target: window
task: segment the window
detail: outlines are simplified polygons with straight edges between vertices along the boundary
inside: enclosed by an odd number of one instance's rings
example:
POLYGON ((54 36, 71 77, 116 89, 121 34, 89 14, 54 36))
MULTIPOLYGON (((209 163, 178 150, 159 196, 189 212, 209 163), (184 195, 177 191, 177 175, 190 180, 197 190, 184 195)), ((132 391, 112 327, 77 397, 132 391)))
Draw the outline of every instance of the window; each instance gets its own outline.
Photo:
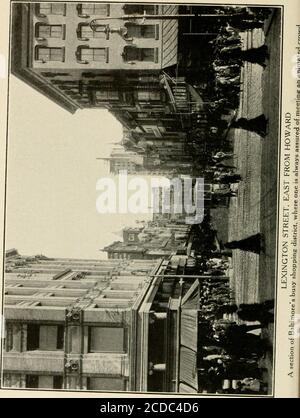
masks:
POLYGON ((137 116, 139 119, 147 119, 148 118, 148 114, 147 113, 139 112, 138 111, 137 116))
POLYGON ((65 49, 63 48, 51 48, 39 46, 36 49, 36 60, 44 62, 55 61, 59 62, 63 62, 65 58, 64 56, 65 54, 65 49))
POLYGON ((124 60, 128 62, 129 61, 137 61, 154 62, 158 62, 158 49, 156 48, 140 48, 133 46, 126 46, 124 49, 123 56, 124 60))
POLYGON ((64 327, 63 325, 59 325, 58 327, 57 325, 57 332, 56 345, 56 349, 61 350, 65 349, 64 348, 64 327))
POLYGON ((128 240, 131 241, 135 241, 135 235, 133 234, 129 234, 128 236, 128 240))
POLYGON ((61 25, 53 25, 41 24, 37 24, 36 27, 36 37, 39 38, 45 38, 43 39, 52 38, 58 38, 60 39, 65 38, 65 26, 61 25))
POLYGON ((124 341, 125 343, 124 334, 124 328, 114 327, 89 327, 89 342, 88 347, 89 347, 88 351, 91 353, 104 352, 112 352, 123 353, 125 350, 124 341))
POLYGON ((157 101, 161 100, 161 98, 160 91, 139 91, 137 92, 138 100, 141 101, 157 101))
POLYGON ((154 83, 158 82, 158 77, 153 75, 148 75, 150 76, 144 75, 143 76, 139 76, 138 78, 140 82, 145 83, 154 83))
POLYGON ((79 16, 84 17, 88 17, 92 15, 103 16, 109 16, 110 12, 110 5, 108 4, 104 4, 100 3, 96 4, 97 3, 92 4, 88 3, 82 3, 78 5, 78 12, 79 16))
POLYGON ((87 389, 90 390, 95 390, 116 391, 123 391, 124 389, 124 381, 122 378, 108 377, 99 377, 93 378, 89 377, 87 383, 87 389))
POLYGON ((131 38, 154 38, 158 39, 157 35, 156 26, 157 25, 150 25, 144 24, 146 25, 140 25, 128 24, 127 27, 127 36, 131 38))
POLYGON ((26 375, 26 388, 38 388, 39 384, 39 376, 37 375, 26 375))
POLYGON ((98 62, 107 63, 108 61, 108 48, 95 48, 83 47, 79 47, 78 50, 77 54, 80 58, 80 60, 86 63, 93 61, 98 62))
POLYGON ((26 388, 34 388, 55 389, 62 389, 63 387, 63 376, 61 375, 52 376, 50 375, 26 375, 26 388))
POLYGON ((97 102, 119 100, 119 95, 118 91, 105 90, 103 91, 96 91, 95 94, 95 98, 97 102))
POLYGON ((55 375, 57 376, 53 376, 53 389, 62 389, 63 387, 63 376, 59 375, 55 375))
POLYGON ((66 6, 65 3, 40 3, 38 6, 38 14, 47 16, 48 15, 65 15, 66 10, 66 6))
POLYGON ((92 30, 89 24, 82 24, 80 25, 79 25, 77 33, 78 33, 78 37, 83 40, 88 40, 92 38, 108 39, 109 37, 109 26, 107 25, 97 25, 95 26, 95 30, 92 30))
POLYGON ((57 325, 45 325, 27 324, 27 351, 42 350, 48 350, 52 351, 57 350, 63 350, 64 342, 64 325, 55 326, 57 325))
POLYGON ((27 327, 27 350, 30 351, 37 350, 39 347, 39 325, 35 324, 28 324, 27 327))
POLYGON ((125 14, 144 14, 144 10, 146 13, 147 14, 156 14, 156 6, 152 5, 149 5, 127 4, 123 6, 123 9, 125 14))

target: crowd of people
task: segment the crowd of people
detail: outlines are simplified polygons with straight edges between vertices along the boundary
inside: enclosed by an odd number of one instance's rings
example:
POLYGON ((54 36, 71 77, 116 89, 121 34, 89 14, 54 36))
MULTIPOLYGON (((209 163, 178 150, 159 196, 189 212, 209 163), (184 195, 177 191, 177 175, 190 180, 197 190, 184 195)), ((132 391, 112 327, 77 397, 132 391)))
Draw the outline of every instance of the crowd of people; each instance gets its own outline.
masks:
POLYGON ((198 372, 199 387, 202 392, 215 393, 266 393, 267 387, 263 379, 264 369, 260 364, 260 359, 264 357, 269 347, 267 342, 258 335, 251 332, 255 330, 260 330, 273 321, 274 300, 261 303, 235 305, 234 296, 230 288, 228 277, 224 276, 226 270, 228 266, 226 260, 208 260, 208 277, 200 282, 200 303, 198 341, 199 341, 197 366, 198 372), (219 273, 224 275, 214 275, 213 271, 219 273))
MULTIPOLYGON (((206 97, 208 116, 207 137, 213 148, 205 153, 205 158, 200 158, 195 151, 194 156, 196 168, 202 166, 203 176, 215 185, 212 195, 212 204, 215 208, 229 199, 238 195, 238 183, 243 180, 234 163, 234 154, 230 152, 232 144, 226 138, 230 129, 240 129, 253 132, 263 138, 268 134, 268 121, 263 113, 251 119, 236 117, 240 99, 240 94, 243 89, 243 83, 241 79, 241 68, 245 62, 255 63, 265 68, 268 57, 268 49, 266 45, 255 48, 246 49, 246 45, 242 44, 241 32, 263 27, 265 20, 271 11, 267 8, 232 7, 222 6, 213 11, 222 17, 217 37, 209 41, 213 49, 211 64, 211 81, 207 89, 209 101, 206 97)), ((197 129, 193 129, 193 145, 197 150, 197 139, 200 144, 202 140, 196 137, 197 129)))
POLYGON ((271 347, 261 331, 274 321, 274 300, 269 300, 259 303, 236 304, 236 296, 231 286, 229 257, 233 248, 241 247, 247 251, 257 252, 261 241, 261 235, 257 234, 244 240, 225 244, 225 250, 212 237, 214 232, 209 218, 205 218, 204 224, 201 225, 201 236, 210 237, 210 244, 206 243, 206 248, 198 252, 197 259, 197 270, 200 276, 199 283, 198 343, 198 361, 197 365, 199 392, 206 393, 251 394, 264 394, 268 392, 267 377, 267 371, 264 367, 264 358, 271 347))
MULTIPOLYGON (((267 340, 263 338, 262 329, 274 321, 274 301, 237 305, 228 278, 228 259, 225 255, 231 255, 234 248, 259 254, 264 250, 264 237, 258 233, 246 238, 229 242, 219 248, 208 248, 199 250, 198 263, 199 273, 206 278, 200 280, 200 303, 198 331, 198 362, 197 366, 199 387, 199 392, 218 393, 229 393, 262 394, 267 393, 266 374, 262 360, 270 348, 267 340)), ((254 48, 247 49, 247 45, 243 45, 241 33, 245 31, 262 28, 270 12, 268 8, 230 7, 221 7, 214 12, 223 16, 217 36, 209 42, 213 49, 213 55, 211 63, 211 84, 208 88, 209 94, 207 136, 215 139, 213 150, 205 155, 204 175, 214 186, 212 194, 212 207, 218 207, 224 199, 238 196, 238 183, 244 180, 235 165, 235 156, 226 140, 229 129, 240 129, 253 132, 263 138, 267 135, 268 122, 264 114, 251 119, 243 118, 237 119, 237 109, 239 105, 240 95, 244 87, 241 75, 241 69, 245 62, 255 63, 265 68, 268 61, 268 49, 266 45, 254 48)), ((209 232, 203 229, 202 234, 209 236, 209 232)))

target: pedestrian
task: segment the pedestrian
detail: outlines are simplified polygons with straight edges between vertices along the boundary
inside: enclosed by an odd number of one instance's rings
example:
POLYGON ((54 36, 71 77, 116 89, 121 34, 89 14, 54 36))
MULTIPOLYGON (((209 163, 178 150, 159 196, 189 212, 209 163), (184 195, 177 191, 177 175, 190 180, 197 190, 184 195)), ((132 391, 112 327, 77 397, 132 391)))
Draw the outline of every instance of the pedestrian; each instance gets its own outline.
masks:
POLYGON ((236 183, 242 180, 242 177, 238 174, 231 174, 223 173, 217 177, 216 180, 218 182, 222 184, 229 184, 236 183))
POLYGON ((238 358, 250 358, 254 356, 261 356, 265 355, 268 347, 265 341, 261 339, 261 337, 250 332, 251 331, 262 328, 262 324, 249 325, 243 324, 239 325, 234 323, 232 322, 225 326, 225 324, 221 325, 221 324, 213 326, 215 334, 213 334, 213 338, 219 345, 225 349, 227 353, 237 357, 238 358))
POLYGON ((224 377, 228 379, 234 380, 239 379, 244 379, 248 377, 258 379, 262 377, 263 369, 259 368, 256 362, 244 359, 235 359, 225 364, 224 377))
POLYGON ((229 46, 225 46, 220 49, 219 53, 222 55, 222 54, 231 53, 237 51, 241 52, 241 46, 239 45, 227 45, 229 46))
POLYGON ((232 25, 235 29, 240 31, 241 32, 242 32, 254 29, 259 29, 263 27, 264 23, 264 22, 260 20, 256 20, 250 21, 252 20, 246 20, 240 21, 240 22, 236 20, 235 22, 231 22, 232 25))
POLYGON ((249 393, 247 394, 256 393, 265 393, 267 389, 267 384, 264 383, 259 379, 251 377, 248 377, 236 382, 237 389, 239 390, 239 393, 249 393))
POLYGON ((230 356, 226 354, 209 354, 204 357, 203 358, 204 361, 212 362, 218 360, 223 360, 225 361, 230 359, 230 356))
POLYGON ((243 239, 238 240, 234 240, 223 245, 227 248, 230 249, 239 249, 245 251, 253 252, 259 254, 263 251, 263 237, 261 233, 256 234, 243 239))
POLYGON ((237 312, 238 308, 239 307, 235 304, 224 304, 219 307, 218 308, 216 314, 219 316, 225 314, 232 314, 236 312, 237 312))
POLYGON ((268 300, 261 303, 245 304, 240 304, 236 312, 237 312, 239 318, 246 321, 258 321, 262 324, 267 324, 274 321, 274 314, 269 311, 274 310, 274 300, 268 300))
POLYGON ((265 68, 266 64, 265 63, 266 59, 270 56, 268 54, 268 49, 266 45, 262 45, 261 47, 244 50, 237 46, 227 47, 219 52, 222 59, 229 59, 245 61, 258 64, 265 68))
POLYGON ((240 81, 240 77, 239 75, 235 77, 230 77, 218 76, 217 74, 216 79, 217 83, 218 83, 225 86, 229 85, 232 86, 232 85, 237 86, 241 84, 240 81))
POLYGON ((222 66, 223 68, 219 67, 215 69, 215 73, 217 73, 217 76, 228 77, 233 77, 239 75, 240 71, 240 67, 238 65, 237 67, 239 68, 231 68, 234 66, 228 66, 228 68, 224 68, 226 66, 222 66))
POLYGON ((212 196, 215 197, 215 196, 230 197, 235 197, 237 196, 237 192, 232 190, 230 188, 228 189, 221 189, 215 190, 212 192, 212 196))
POLYGON ((262 137, 265 137, 267 134, 268 121, 264 114, 263 114, 251 119, 241 118, 237 120, 232 122, 230 126, 233 128, 243 129, 252 132, 256 133, 262 137))
POLYGON ((222 160, 229 159, 233 157, 234 157, 235 154, 231 153, 227 153, 220 151, 218 152, 214 155, 212 157, 213 160, 217 162, 221 162, 222 160))
POLYGON ((207 346, 203 346, 203 349, 206 353, 211 354, 223 354, 224 352, 224 351, 220 346, 216 346, 211 345, 207 346))
POLYGON ((214 169, 236 169, 236 166, 227 165, 220 162, 216 162, 218 163, 215 163, 215 167, 211 167, 214 169))

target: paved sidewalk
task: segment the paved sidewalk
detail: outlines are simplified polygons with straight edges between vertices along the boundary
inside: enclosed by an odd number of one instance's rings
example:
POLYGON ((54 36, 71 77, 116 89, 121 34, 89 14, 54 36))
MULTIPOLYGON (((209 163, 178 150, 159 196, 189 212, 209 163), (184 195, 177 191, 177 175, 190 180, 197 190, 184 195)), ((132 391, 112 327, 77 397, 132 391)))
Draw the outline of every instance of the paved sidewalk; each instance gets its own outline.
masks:
MULTIPOLYGON (((256 30, 242 34, 245 48, 257 47, 265 43, 269 49, 270 56, 265 69, 256 64, 246 63, 242 70, 242 88, 240 105, 237 117, 252 118, 264 113, 269 121, 269 129, 267 137, 262 138, 256 134, 239 129, 233 129, 229 132, 234 145, 234 163, 243 180, 239 184, 237 197, 231 198, 229 209, 229 240, 242 239, 261 231, 265 238, 265 252, 259 255, 239 250, 234 250, 232 260, 233 273, 231 283, 235 292, 237 303, 252 303, 274 298, 276 282, 275 274, 276 268, 276 232, 277 210, 277 165, 279 137, 280 59, 281 40, 280 36, 281 26, 280 14, 275 12, 270 23, 266 37, 263 30, 256 30)), ((265 378, 271 389, 272 379, 272 349, 263 361, 262 366, 267 368, 268 372, 265 378)), ((263 330, 262 335, 269 340, 271 346, 273 342, 273 324, 263 330)))

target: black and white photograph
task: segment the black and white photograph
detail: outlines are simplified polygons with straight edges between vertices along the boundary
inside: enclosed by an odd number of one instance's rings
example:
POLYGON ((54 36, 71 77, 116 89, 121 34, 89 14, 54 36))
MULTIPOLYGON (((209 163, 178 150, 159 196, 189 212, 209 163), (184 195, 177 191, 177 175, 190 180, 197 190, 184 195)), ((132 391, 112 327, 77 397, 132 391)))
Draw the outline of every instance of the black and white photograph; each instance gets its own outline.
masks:
POLYGON ((172 3, 10 1, 10 57, 6 156, 3 300, 4 335, 2 341, 1 388, 13 391, 75 391, 115 393, 156 393, 195 395, 273 396, 276 329, 276 306, 281 128, 283 10, 282 6, 172 3))

